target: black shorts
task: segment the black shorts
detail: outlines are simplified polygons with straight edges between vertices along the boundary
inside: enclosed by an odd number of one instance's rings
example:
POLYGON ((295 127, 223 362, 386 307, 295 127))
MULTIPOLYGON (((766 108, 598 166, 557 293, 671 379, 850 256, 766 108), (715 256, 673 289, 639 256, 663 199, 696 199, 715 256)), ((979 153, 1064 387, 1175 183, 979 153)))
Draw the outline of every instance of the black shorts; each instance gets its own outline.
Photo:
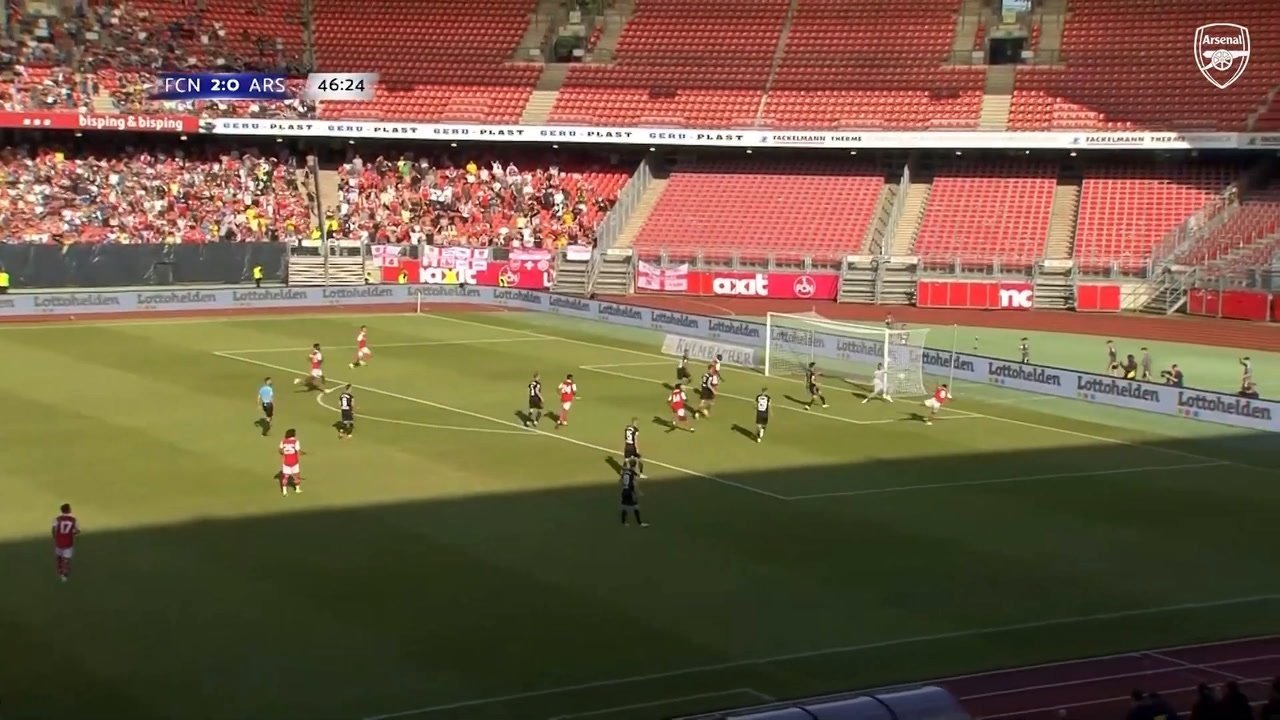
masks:
POLYGON ((620 503, 623 508, 634 508, 638 507, 637 499, 633 491, 623 491, 621 494, 620 503))
POLYGON ((769 421, 769 413, 757 411, 755 421, 756 425, 761 426, 767 426, 769 421))
POLYGON ((535 397, 530 397, 528 403, 528 410, 543 410, 543 402, 541 398, 535 397))
POLYGON ((811 395, 817 395, 821 393, 820 387, 816 384, 809 384, 807 387, 807 392, 811 395))
POLYGON ((715 391, 708 388, 701 388, 700 391, 700 399, 704 401, 715 401, 715 391))
POLYGON ((635 445, 625 445, 623 452, 624 459, 635 458, 640 458, 642 457, 635 445))
POLYGON ((351 410, 341 410, 341 421, 346 424, 354 424, 354 412, 351 410))
POLYGON ((686 381, 692 378, 687 368, 683 367, 677 367, 676 374, 677 381, 686 381))
POLYGON ((269 419, 273 418, 274 414, 274 402, 268 402, 266 403, 262 403, 261 407, 265 418, 269 419))

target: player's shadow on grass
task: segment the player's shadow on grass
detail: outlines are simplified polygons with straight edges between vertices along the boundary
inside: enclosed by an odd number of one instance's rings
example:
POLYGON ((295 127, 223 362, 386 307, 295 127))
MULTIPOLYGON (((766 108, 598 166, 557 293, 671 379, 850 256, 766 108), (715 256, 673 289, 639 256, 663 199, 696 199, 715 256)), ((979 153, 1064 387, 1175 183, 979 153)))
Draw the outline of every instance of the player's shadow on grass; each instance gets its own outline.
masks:
POLYGON ((621 474, 623 468, 622 463, 612 456, 606 456, 605 459, 606 464, 616 473, 621 474))
POLYGON ((529 412, 521 410, 516 410, 514 414, 521 423, 526 426, 529 426, 533 424, 533 418, 529 412))
POLYGON ((675 384, 667 382, 663 382, 662 384, 665 389, 672 392, 675 388, 675 384))
POLYGON ((736 423, 731 426, 731 428, 734 432, 753 442, 757 441, 756 434, 750 429, 736 423))
POLYGON ((925 422, 929 419, 924 415, 918 412, 912 412, 909 413, 907 417, 903 418, 903 421, 925 422))
POLYGON ((788 401, 798 406, 806 407, 810 406, 810 402, 807 400, 802 400, 793 396, 787 394, 782 397, 788 401))
POLYGON ((271 426, 265 419, 259 418, 254 421, 253 425, 259 429, 262 437, 266 437, 270 434, 271 426))

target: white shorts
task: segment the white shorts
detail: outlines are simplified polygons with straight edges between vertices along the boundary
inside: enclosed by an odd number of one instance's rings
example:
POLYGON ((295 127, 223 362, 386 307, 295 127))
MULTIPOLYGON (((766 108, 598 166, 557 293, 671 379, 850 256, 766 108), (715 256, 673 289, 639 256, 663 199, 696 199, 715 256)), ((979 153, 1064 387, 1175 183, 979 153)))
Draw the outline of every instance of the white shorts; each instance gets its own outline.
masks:
POLYGON ((371 355, 371 350, 367 347, 360 347, 357 351, 357 355, 362 357, 366 357, 371 355))
POLYGON ((882 395, 887 393, 887 386, 880 383, 875 383, 873 390, 873 394, 878 394, 882 395))
POLYGON ((67 559, 71 559, 73 555, 74 548, 55 548, 55 556, 59 558, 67 559))
POLYGON ((936 398, 930 397, 924 401, 924 406, 935 412, 941 409, 942 405, 936 398))
POLYGON ((318 368, 310 370, 310 376, 314 378, 319 378, 323 377, 323 370, 318 368))
POLYGON ((299 474, 300 470, 298 465, 283 465, 281 473, 285 476, 295 476, 299 474))
POLYGON ((571 408, 572 403, 571 401, 569 402, 562 402, 562 409, 565 411, 569 411, 571 408))
POLYGON ((684 419, 686 416, 686 410, 684 407, 674 410, 674 412, 677 418, 684 419))

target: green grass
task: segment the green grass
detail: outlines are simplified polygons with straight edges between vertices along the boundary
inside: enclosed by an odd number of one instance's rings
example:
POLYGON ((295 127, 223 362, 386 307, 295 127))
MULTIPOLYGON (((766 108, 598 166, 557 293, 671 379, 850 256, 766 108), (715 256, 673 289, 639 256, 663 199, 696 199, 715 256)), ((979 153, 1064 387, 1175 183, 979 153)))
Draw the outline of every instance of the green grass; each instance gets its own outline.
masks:
POLYGON ((1274 576, 1274 518, 1280 495, 1274 438, 1188 422, 1148 424, 1142 415, 1005 394, 960 392, 950 417, 930 428, 910 419, 915 403, 860 405, 850 388, 834 391, 829 411, 806 413, 783 399, 801 389, 791 382, 731 371, 724 391, 747 398, 767 383, 779 404, 766 442, 758 446, 731 428, 753 420, 749 402, 724 397, 696 434, 666 433, 657 424, 674 364, 653 354, 661 339, 647 333, 517 313, 450 316, 323 316, 188 323, 112 324, 0 328, 5 454, 0 483, 0 634, 5 646, 0 688, 6 718, 364 718, 424 707, 421 720, 536 720, 560 716, 631 720, 1030 662, 1280 630, 1280 584, 1274 576), (361 419, 355 440, 340 443, 330 427, 337 415, 289 384, 314 340, 327 345, 331 377, 355 382, 361 419), (629 417, 641 418, 650 479, 642 485, 648 530, 618 527, 613 457, 629 417), (574 371, 583 395, 566 430, 521 431, 515 415, 534 369, 551 385, 574 371), (71 584, 55 583, 47 525, 63 501, 72 501, 84 527, 71 584), (288 426, 297 427, 307 449, 305 495, 279 497, 275 443, 288 426), (264 439, 255 427, 257 383, 269 373, 279 386, 277 427, 264 439), (367 369, 345 369, 355 326, 368 322, 376 355, 367 369))

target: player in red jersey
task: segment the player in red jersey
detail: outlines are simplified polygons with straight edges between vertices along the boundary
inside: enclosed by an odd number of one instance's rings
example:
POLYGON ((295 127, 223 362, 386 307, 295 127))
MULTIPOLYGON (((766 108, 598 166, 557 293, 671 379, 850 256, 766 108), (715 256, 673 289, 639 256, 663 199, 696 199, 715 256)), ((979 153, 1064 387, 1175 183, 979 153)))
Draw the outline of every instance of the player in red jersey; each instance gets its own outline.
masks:
POLYGON ((70 565, 74 550, 75 539, 80 531, 77 520, 71 513, 71 504, 63 504, 60 508, 60 514, 54 519, 51 530, 54 545, 58 575, 62 583, 68 582, 70 565))
POLYGON ((367 327, 362 324, 356 337, 357 348, 354 360, 348 366, 353 369, 365 365, 372 354, 368 346, 367 327))
POLYGON ((568 374, 565 379, 558 387, 560 398, 561 410, 557 418, 556 426, 557 428, 568 424, 568 415, 574 400, 577 394, 576 384, 572 374, 568 374))
POLYGON ((924 404, 930 411, 930 415, 925 419, 926 425, 932 425, 932 420, 942 408, 952 398, 947 384, 942 384, 937 387, 933 396, 925 400, 924 404))
POLYGON ((279 451, 282 461, 282 466, 280 477, 282 495, 288 496, 289 484, 293 485, 295 493, 301 493, 300 458, 302 451, 300 442, 296 436, 296 430, 291 428, 286 430, 284 438, 279 445, 279 451))
POLYGON ((324 375, 323 366, 324 359, 320 344, 317 343, 313 345, 308 357, 309 369, 309 374, 305 379, 301 378, 294 378, 295 385, 305 382, 307 389, 323 390, 327 382, 324 375))
POLYGON ((682 383, 677 383, 670 393, 667 401, 672 411, 674 418, 671 424, 671 429, 674 430, 678 429, 692 432, 697 429, 688 425, 688 412, 686 407, 687 399, 682 383))

